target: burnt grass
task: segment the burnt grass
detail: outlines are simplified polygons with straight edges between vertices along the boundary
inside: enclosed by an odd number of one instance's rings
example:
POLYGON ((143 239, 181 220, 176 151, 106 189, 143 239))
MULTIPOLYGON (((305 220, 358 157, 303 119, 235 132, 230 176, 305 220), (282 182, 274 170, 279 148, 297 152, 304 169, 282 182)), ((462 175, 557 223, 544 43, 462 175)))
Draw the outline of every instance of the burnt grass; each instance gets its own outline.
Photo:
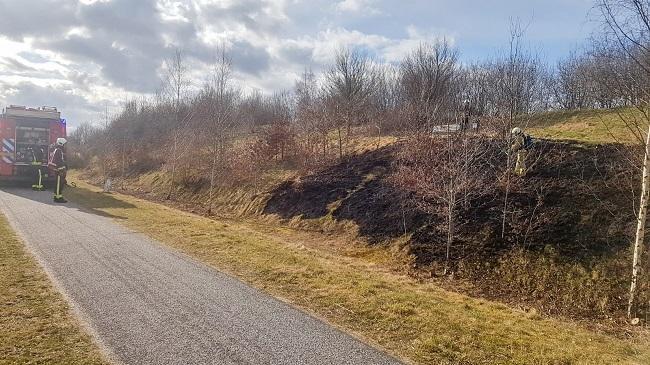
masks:
MULTIPOLYGON (((635 226, 634 212, 639 191, 638 180, 640 172, 634 165, 641 152, 621 145, 582 145, 569 141, 536 140, 528 156, 530 170, 526 177, 510 176, 509 185, 506 178, 507 155, 497 143, 488 143, 492 149, 478 171, 485 170, 488 177, 481 180, 484 186, 458 207, 456 217, 457 225, 448 263, 446 259, 447 226, 444 205, 396 182, 400 172, 412 162, 409 157, 419 147, 400 143, 348 158, 340 163, 295 180, 285 182, 272 191, 264 209, 264 214, 275 214, 283 218, 317 219, 328 216, 335 220, 355 222, 360 235, 370 244, 380 244, 399 237, 409 237, 405 249, 414 259, 413 275, 426 278, 443 274, 448 264, 454 279, 441 282, 452 290, 459 289, 469 294, 507 302, 517 306, 533 306, 542 313, 583 319, 608 321, 612 318, 624 319, 629 278, 630 255, 629 249, 635 226), (505 229, 502 228, 506 190, 508 194, 505 229)), ((644 281, 639 293, 639 303, 649 303, 650 288, 644 281)))
MULTIPOLYGON (((486 189, 459 208, 457 217, 458 225, 452 250, 453 262, 493 260, 515 248, 531 251, 552 250, 566 261, 583 261, 614 253, 627 248, 633 229, 633 206, 637 172, 626 157, 632 155, 628 149, 620 145, 585 146, 570 142, 536 140, 528 159, 531 169, 526 177, 511 176, 505 229, 502 236, 503 209, 507 183, 505 178, 506 154, 495 151, 496 159, 486 166, 493 178, 486 189)), ((283 218, 317 219, 330 214, 334 220, 352 220, 359 228, 359 233, 372 245, 407 234, 411 235, 409 248, 418 266, 427 266, 444 258, 447 231, 445 217, 441 209, 424 209, 417 193, 398 187, 391 178, 397 170, 397 156, 404 148, 404 144, 395 144, 352 157, 316 173, 283 183, 273 190, 264 210, 264 214, 275 214, 283 218)))
POLYGON ((409 199, 407 192, 398 190, 387 180, 394 168, 393 162, 398 146, 392 145, 359 155, 348 157, 345 161, 311 175, 305 176, 297 180, 285 182, 273 190, 264 210, 264 214, 275 214, 287 220, 299 216, 304 219, 315 219, 331 214, 335 220, 352 220, 359 226, 359 233, 373 243, 379 243, 387 239, 399 237, 405 233, 428 227, 427 221, 432 217, 417 209, 413 202, 413 198, 409 199), (339 201, 340 205, 330 212, 329 205, 339 201))

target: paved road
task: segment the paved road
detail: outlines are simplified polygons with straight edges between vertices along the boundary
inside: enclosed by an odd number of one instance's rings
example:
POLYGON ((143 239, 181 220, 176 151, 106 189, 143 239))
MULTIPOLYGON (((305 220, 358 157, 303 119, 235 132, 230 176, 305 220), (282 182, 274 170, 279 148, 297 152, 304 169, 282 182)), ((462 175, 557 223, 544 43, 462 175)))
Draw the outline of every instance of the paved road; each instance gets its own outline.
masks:
POLYGON ((88 324, 94 334, 118 362, 132 364, 399 364, 396 360, 306 314, 252 288, 237 280, 171 250, 140 234, 127 230, 112 220, 80 209, 73 204, 54 205, 50 202, 52 193, 6 188, 0 190, 0 209, 88 324))

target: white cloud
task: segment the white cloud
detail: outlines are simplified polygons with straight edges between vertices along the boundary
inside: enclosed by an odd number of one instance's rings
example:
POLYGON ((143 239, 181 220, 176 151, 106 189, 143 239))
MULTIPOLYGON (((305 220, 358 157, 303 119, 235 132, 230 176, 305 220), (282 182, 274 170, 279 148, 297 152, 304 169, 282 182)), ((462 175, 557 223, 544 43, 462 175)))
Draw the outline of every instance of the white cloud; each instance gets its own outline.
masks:
POLYGON ((379 9, 375 7, 376 0, 344 0, 339 2, 335 5, 335 9, 339 12, 344 13, 350 13, 368 15, 376 15, 381 13, 379 9))
POLYGON ((87 27, 81 26, 75 26, 77 27, 73 27, 69 28, 64 37, 68 39, 72 37, 78 37, 85 38, 87 39, 91 37, 91 32, 87 27))
POLYGON ((390 39, 380 35, 363 33, 355 30, 348 30, 344 28, 337 28, 333 29, 327 29, 318 33, 316 38, 306 37, 301 40, 313 46, 313 60, 317 63, 325 64, 332 61, 336 52, 342 48, 353 48, 382 49, 391 43, 390 39))
POLYGON ((413 25, 409 25, 406 29, 406 31, 408 38, 396 40, 383 49, 383 57, 388 62, 397 62, 403 59, 405 55, 417 48, 423 43, 433 43, 444 40, 452 46, 455 44, 455 39, 453 35, 447 34, 443 31, 433 31, 435 30, 424 31, 413 25))
POLYGON ((190 22, 191 20, 188 16, 192 7, 188 4, 180 1, 166 0, 160 0, 156 5, 156 9, 158 10, 163 21, 172 22, 170 21, 190 22))
POLYGON ((421 43, 438 41, 444 39, 453 46, 455 37, 433 31, 423 31, 414 26, 410 26, 406 28, 407 38, 392 38, 377 34, 369 34, 354 30, 349 30, 341 27, 335 28, 329 28, 319 32, 316 36, 305 36, 292 40, 284 40, 284 46, 293 46, 311 50, 313 62, 317 65, 329 64, 333 59, 337 51, 343 48, 354 48, 366 50, 381 61, 390 62, 399 62, 405 55, 418 47, 421 43))

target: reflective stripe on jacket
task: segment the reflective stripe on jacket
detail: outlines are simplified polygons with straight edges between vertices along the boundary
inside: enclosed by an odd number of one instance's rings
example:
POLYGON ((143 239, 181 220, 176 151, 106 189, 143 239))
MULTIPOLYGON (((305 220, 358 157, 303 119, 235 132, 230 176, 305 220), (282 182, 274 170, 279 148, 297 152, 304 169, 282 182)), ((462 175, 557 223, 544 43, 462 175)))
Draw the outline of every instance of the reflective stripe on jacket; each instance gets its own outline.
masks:
POLYGON ((53 153, 51 160, 49 164, 51 166, 55 169, 58 169, 65 168, 66 165, 65 160, 65 155, 62 148, 60 147, 56 147, 53 153))

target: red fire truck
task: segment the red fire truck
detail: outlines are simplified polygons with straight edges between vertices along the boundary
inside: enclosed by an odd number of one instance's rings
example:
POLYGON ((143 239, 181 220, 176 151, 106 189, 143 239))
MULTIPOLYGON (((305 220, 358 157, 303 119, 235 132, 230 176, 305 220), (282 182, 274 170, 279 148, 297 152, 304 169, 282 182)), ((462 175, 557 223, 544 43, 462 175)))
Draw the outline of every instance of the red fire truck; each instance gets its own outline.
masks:
POLYGON ((29 108, 24 106, 10 105, 0 115, 0 180, 28 178, 34 174, 34 155, 39 161, 46 172, 49 157, 53 151, 53 146, 57 138, 66 137, 66 121, 60 117, 60 112, 54 107, 29 108))

